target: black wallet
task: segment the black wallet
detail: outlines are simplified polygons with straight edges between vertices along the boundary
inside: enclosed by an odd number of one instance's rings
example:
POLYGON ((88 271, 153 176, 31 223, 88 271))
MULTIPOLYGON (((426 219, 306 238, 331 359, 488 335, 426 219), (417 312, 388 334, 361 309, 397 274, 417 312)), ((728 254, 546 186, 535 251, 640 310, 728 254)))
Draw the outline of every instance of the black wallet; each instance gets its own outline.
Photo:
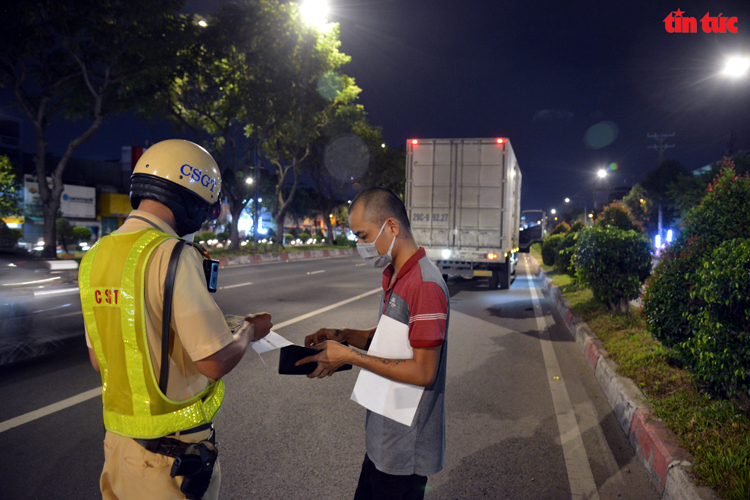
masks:
MULTIPOLYGON (((279 374, 298 375, 305 375, 313 373, 317 367, 317 362, 312 362, 298 366, 294 366, 296 362, 306 357, 315 355, 321 351, 316 349, 295 345, 290 345, 280 349, 279 366, 279 374)), ((348 370, 352 369, 352 365, 346 364, 338 368, 336 371, 348 370)))

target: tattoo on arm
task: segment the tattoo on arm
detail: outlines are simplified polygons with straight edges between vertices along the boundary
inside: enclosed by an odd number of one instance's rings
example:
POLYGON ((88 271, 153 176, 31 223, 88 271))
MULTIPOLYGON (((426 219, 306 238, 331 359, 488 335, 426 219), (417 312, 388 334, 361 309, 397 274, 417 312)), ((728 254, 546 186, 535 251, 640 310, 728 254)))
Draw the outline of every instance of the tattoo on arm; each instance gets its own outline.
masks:
POLYGON ((370 356, 364 353, 358 351, 354 351, 356 355, 362 358, 371 358, 380 361, 383 365, 396 366, 407 360, 399 359, 389 359, 381 358, 373 356, 370 356))

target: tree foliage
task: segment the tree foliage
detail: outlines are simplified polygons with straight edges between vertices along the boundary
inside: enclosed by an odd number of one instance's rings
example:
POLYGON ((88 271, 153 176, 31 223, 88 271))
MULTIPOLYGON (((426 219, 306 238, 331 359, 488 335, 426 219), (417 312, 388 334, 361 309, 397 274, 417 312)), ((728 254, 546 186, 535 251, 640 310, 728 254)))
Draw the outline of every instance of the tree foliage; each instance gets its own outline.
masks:
POLYGON ((724 169, 709 187, 700 205, 689 211, 684 218, 683 230, 675 242, 662 257, 647 285, 643 298, 643 314, 652 335, 666 345, 674 348, 678 358, 715 389, 725 393, 737 385, 739 373, 720 371, 714 375, 723 381, 717 381, 708 371, 720 368, 721 356, 727 356, 724 367, 735 367, 735 357, 742 352, 730 352, 727 347, 732 339, 726 333, 732 329, 732 321, 742 321, 743 285, 726 275, 727 268, 742 277, 745 259, 729 250, 734 246, 746 248, 745 240, 750 239, 750 178, 736 175, 731 160, 725 160, 724 169), (738 315, 732 320, 726 318, 724 307, 728 307, 738 315), (720 290, 725 295, 719 298, 720 290))
POLYGON ((35 132, 36 150, 34 159, 44 219, 45 256, 55 258, 55 221, 63 189, 62 174, 73 152, 99 130, 108 115, 127 109, 158 85, 159 78, 170 65, 173 35, 181 30, 182 20, 174 14, 183 3, 176 0, 153 0, 149 2, 83 0, 72 2, 50 2, 43 0, 5 3, 3 28, 0 32, 0 76, 2 83, 13 89, 15 103, 32 124, 35 132), (82 120, 87 124, 83 132, 70 138, 60 159, 55 166, 45 164, 50 125, 59 117, 71 120, 82 120), (50 188, 44 180, 49 176, 53 180, 50 188))
POLYGON ((14 172, 13 167, 8 157, 4 155, 0 155, 0 218, 3 218, 14 215, 18 215, 22 212, 19 206, 19 195, 22 191, 21 185, 14 172))

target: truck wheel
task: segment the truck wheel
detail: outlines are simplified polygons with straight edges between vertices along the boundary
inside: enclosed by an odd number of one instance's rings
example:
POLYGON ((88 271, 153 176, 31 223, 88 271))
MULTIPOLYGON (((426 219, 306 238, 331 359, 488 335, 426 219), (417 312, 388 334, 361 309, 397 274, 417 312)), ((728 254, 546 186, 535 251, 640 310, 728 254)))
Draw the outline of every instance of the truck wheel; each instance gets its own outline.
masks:
POLYGON ((489 288, 490 290, 494 290, 497 289, 499 282, 500 278, 499 275, 498 270, 492 270, 492 273, 488 280, 489 288))
POLYGON ((498 276, 500 289, 504 290, 510 288, 511 280, 510 266, 507 262, 499 271, 498 276))

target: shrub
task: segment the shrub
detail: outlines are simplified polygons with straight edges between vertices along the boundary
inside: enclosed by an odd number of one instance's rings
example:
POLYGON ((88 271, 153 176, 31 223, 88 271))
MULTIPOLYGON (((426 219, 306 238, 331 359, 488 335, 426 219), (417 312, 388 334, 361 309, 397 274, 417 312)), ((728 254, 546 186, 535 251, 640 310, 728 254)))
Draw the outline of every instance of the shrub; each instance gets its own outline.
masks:
POLYGON ((586 225, 583 221, 579 220, 577 220, 571 227, 571 232, 577 232, 586 227, 586 225))
POLYGON ((571 229, 571 232, 567 233, 557 246, 558 253, 555 259, 555 266, 558 271, 575 277, 576 272, 572 259, 577 241, 578 237, 578 232, 573 232, 571 229))
POLYGON ((290 233, 285 233, 284 235, 284 239, 285 243, 288 243, 295 239, 294 235, 290 233))
POLYGON ((594 225, 600 227, 611 227, 627 231, 630 230, 640 230, 640 228, 634 221, 630 211, 622 202, 614 202, 605 207, 596 219, 594 225))
POLYGON ((93 234, 89 228, 80 226, 76 226, 73 228, 73 232, 76 238, 80 241, 86 241, 90 240, 93 234))
POLYGON ((709 385, 711 389, 723 395, 734 396, 743 395, 744 405, 747 410, 750 385, 750 239, 727 240, 714 250, 708 260, 697 270, 695 286, 690 296, 700 298, 702 307, 688 315, 696 334, 682 348, 690 353, 694 374, 709 385))
POLYGON ((202 232, 198 240, 199 241, 206 241, 214 239, 216 236, 216 234, 212 232, 202 232))
POLYGON ((223 243, 230 239, 230 233, 226 232, 221 232, 217 234, 216 234, 215 238, 219 240, 219 241, 223 243))
POLYGON ((335 240, 335 245, 339 246, 348 247, 355 247, 356 245, 356 241, 349 240, 345 234, 338 234, 335 240))
POLYGON ((594 227, 579 231, 574 258, 575 265, 578 272, 579 279, 591 289, 595 298, 605 304, 614 312, 629 312, 629 300, 639 297, 643 282, 649 275, 651 266, 650 245, 646 236, 632 230, 625 231, 611 227, 594 227))
POLYGON ((543 243, 542 248, 542 258, 545 265, 551 266, 555 264, 555 260, 557 253, 557 247, 562 239, 565 237, 561 234, 555 234, 547 237, 543 243))
POLYGON ((571 227, 567 222, 563 221, 557 225, 551 233, 551 235, 561 234, 565 235, 566 234, 571 230, 571 227))
POLYGON ((660 261, 647 281, 643 296, 641 311, 648 329, 654 337, 667 347, 675 347, 692 336, 691 326, 686 315, 699 309, 699 305, 690 296, 690 290, 694 287, 692 275, 701 262, 700 254, 695 247, 694 240, 686 241, 679 240, 663 252, 660 261))
MULTIPOLYGON (((710 186, 700 205, 689 211, 685 217, 682 231, 673 245, 666 250, 648 282, 643 298, 643 314, 647 325, 653 336, 666 345, 677 347, 694 335, 694 324, 686 319, 701 309, 701 293, 690 295, 691 290, 695 289, 696 273, 710 258, 712 252, 725 241, 737 238, 750 238, 750 179, 746 176, 735 176, 731 161, 725 160, 725 168, 710 186)), ((689 357, 691 352, 678 349, 678 354, 689 357)), ((690 365, 690 360, 682 359, 690 365)))
POLYGON ((304 232, 299 234, 299 238, 301 239, 303 243, 306 243, 311 237, 310 233, 304 232))

